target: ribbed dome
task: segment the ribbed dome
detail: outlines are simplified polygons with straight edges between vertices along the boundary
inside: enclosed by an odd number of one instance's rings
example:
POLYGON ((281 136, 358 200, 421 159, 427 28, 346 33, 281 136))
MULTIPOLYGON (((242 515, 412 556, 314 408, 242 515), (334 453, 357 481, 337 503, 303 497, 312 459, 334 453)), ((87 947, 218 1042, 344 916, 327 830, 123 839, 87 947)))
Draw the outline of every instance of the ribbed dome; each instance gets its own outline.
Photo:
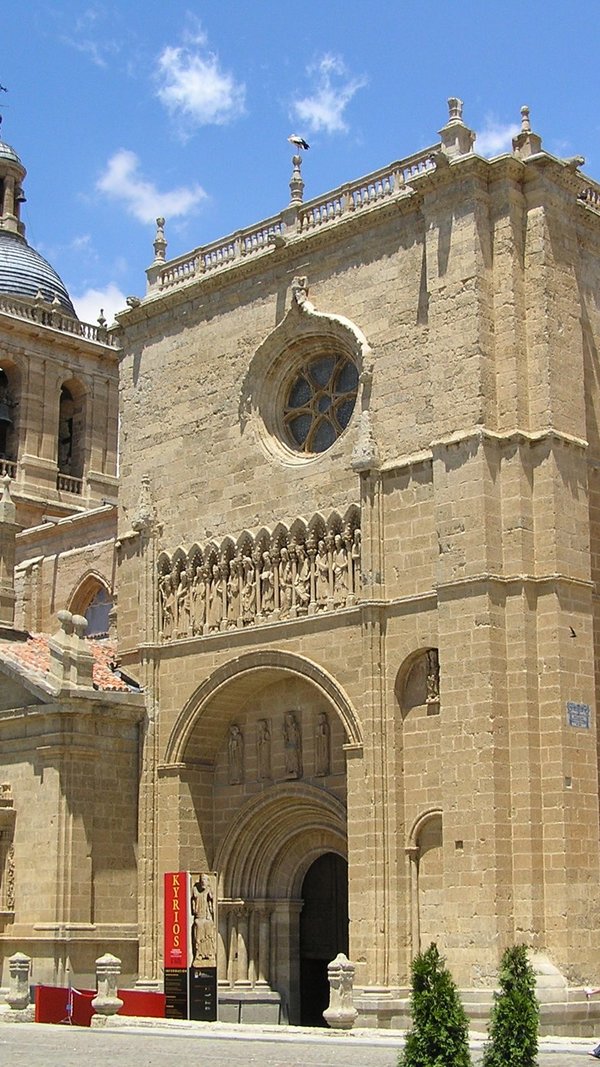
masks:
POLYGON ((20 168, 24 170, 22 162, 12 147, 4 142, 0 141, 0 158, 17 164, 20 168))
POLYGON ((34 299, 40 290, 45 299, 51 303, 56 296, 63 309, 70 314, 77 317, 66 288, 58 275, 47 261, 36 251, 28 245, 24 238, 7 231, 0 230, 0 294, 7 293, 34 299))

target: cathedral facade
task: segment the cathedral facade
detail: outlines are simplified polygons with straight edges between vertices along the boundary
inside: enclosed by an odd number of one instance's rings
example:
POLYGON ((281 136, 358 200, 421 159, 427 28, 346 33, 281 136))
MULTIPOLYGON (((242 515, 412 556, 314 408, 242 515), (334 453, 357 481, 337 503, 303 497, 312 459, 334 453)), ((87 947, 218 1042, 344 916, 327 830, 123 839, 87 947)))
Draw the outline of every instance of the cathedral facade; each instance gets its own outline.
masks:
MULTIPOLYGON (((123 687, 84 692, 89 673, 76 602, 51 643, 54 696, 111 706, 109 734, 100 742, 92 708, 88 731, 103 752, 91 786, 67 740, 62 747, 72 775, 58 773, 57 797, 81 829, 71 856, 82 887, 72 939, 81 959, 87 943, 127 946, 128 974, 144 982, 161 980, 161 876, 170 870, 215 871, 218 885, 218 972, 222 1018, 316 1022, 326 1004, 326 963, 343 950, 356 965, 355 1001, 363 1024, 389 1026, 405 1021, 411 958, 436 940, 475 1015, 489 1004, 501 952, 512 942, 526 941, 550 992, 549 1020, 578 1025, 582 986, 593 980, 600 907, 598 745, 595 710, 598 558, 600 189, 578 167, 545 152, 525 109, 512 152, 487 161, 454 98, 438 143, 320 198, 304 200, 300 156, 294 157, 290 204, 279 216, 168 261, 163 219, 159 219, 146 296, 121 313, 105 342, 119 357, 122 446, 114 571, 107 593, 116 606, 118 665, 110 668, 123 687), (129 903, 110 929, 99 901, 118 885, 129 903), (99 784, 105 768, 113 784, 109 803, 99 784), (107 817, 118 842, 114 855, 104 830, 107 817)), ((16 812, 13 915, 0 934, 6 946, 17 946, 21 884, 16 812)), ((17 566, 15 625, 31 630, 19 601, 26 568, 17 566)), ((91 501, 73 523, 107 523, 91 501)), ((12 537, 18 547, 42 534, 29 531, 12 537)))

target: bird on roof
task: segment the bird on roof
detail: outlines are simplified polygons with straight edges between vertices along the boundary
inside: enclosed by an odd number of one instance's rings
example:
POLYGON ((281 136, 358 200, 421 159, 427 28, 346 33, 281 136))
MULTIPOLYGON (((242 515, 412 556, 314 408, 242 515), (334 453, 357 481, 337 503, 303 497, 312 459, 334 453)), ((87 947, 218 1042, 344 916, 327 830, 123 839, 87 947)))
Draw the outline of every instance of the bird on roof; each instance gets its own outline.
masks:
POLYGON ((310 147, 306 140, 297 134, 293 134, 288 137, 288 141, 293 144, 296 148, 306 150, 310 147))

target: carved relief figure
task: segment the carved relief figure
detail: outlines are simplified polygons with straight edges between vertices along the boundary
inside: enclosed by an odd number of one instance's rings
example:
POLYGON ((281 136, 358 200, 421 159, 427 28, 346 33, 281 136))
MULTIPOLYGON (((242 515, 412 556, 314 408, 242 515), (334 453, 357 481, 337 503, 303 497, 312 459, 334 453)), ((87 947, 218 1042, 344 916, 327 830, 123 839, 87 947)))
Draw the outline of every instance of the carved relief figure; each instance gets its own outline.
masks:
POLYGON ((210 876, 200 874, 193 885, 191 895, 192 928, 191 933, 193 959, 192 967, 216 966, 216 932, 214 906, 214 895, 209 883, 210 876))
POLYGON ((297 720, 296 715, 292 710, 285 713, 284 730, 284 756, 285 776, 289 779, 297 779, 302 777, 302 747, 300 726, 297 720))
POLYGON ((229 575, 227 582, 227 616, 230 624, 236 626, 240 615, 240 583, 239 578, 241 566, 241 560, 238 558, 231 559, 229 575))
POLYGON ((296 604, 299 613, 306 614, 307 609, 310 599, 310 565, 305 548, 303 544, 299 544, 296 548, 297 563, 295 593, 296 593, 296 604))
POLYGON ((271 559, 269 552, 265 551, 262 556, 262 568, 260 576, 261 586, 261 608, 262 614, 268 615, 274 611, 274 590, 273 569, 271 559))
MULTIPOLYGON (((361 531, 353 526, 355 509, 351 508, 351 516, 341 532, 331 533, 317 541, 312 531, 304 542, 291 533, 282 533, 280 528, 269 540, 262 531, 256 542, 244 534, 244 548, 239 547, 235 556, 231 559, 231 538, 225 538, 218 563, 219 548, 212 543, 201 549, 194 548, 192 556, 185 561, 177 550, 168 573, 162 559, 157 579, 159 621, 163 640, 217 631, 230 627, 254 624, 259 610, 261 617, 288 618, 354 603, 361 586, 361 531), (207 554, 209 563, 200 562, 207 554)), ((332 520, 334 527, 340 522, 336 515, 332 520)), ((299 529, 307 527, 298 522, 299 529)))
POLYGON ((243 780, 243 757, 244 739, 240 727, 236 724, 232 724, 229 729, 228 752, 229 780, 229 784, 240 784, 243 780))
POLYGON ((171 639, 173 635, 174 615, 174 598, 171 575, 167 573, 160 579, 159 586, 161 609, 161 628, 164 640, 171 639))
POLYGON ((244 556, 242 560, 243 580, 241 599, 242 605, 242 617, 245 623, 253 622, 256 610, 256 594, 254 562, 250 556, 244 556))
POLYGON ((349 590, 348 575, 349 564, 347 551, 342 538, 340 534, 337 534, 334 539, 333 569, 334 585, 334 602, 337 604, 344 604, 347 599, 349 590))
POLYGON ((182 569, 180 576, 176 594, 176 604, 177 632, 179 636, 185 636, 191 631, 191 612, 190 593, 188 575, 186 570, 182 569))
POLYGON ((191 592, 192 633, 196 634, 202 634, 206 618, 206 572, 203 567, 197 566, 192 583, 191 592))
POLYGON ((426 703, 437 703, 439 700, 439 658, 437 649, 430 649, 427 653, 426 701, 426 703))
POLYGON ((210 630, 218 630, 224 615, 224 582, 222 578, 220 569, 217 564, 213 564, 210 587, 208 611, 208 625, 210 630))
POLYGON ((264 719, 260 719, 257 724, 257 757, 258 779, 263 780, 271 778, 271 735, 268 720, 264 719))
POLYGON ((327 776, 330 772, 330 729, 327 714, 323 711, 318 713, 316 728, 315 745, 315 775, 320 776, 327 776))
POLYGON ((353 573, 353 586, 355 593, 358 593, 361 587, 361 532, 359 528, 355 528, 351 551, 351 557, 353 573))
POLYGON ((282 546, 279 565, 279 584, 280 606, 280 613, 282 618, 287 617, 291 611, 293 591, 293 568, 288 549, 282 546))
POLYGON ((327 606, 327 602, 329 598, 329 559, 327 550, 324 540, 319 540, 315 560, 316 596, 317 608, 322 610, 327 606))

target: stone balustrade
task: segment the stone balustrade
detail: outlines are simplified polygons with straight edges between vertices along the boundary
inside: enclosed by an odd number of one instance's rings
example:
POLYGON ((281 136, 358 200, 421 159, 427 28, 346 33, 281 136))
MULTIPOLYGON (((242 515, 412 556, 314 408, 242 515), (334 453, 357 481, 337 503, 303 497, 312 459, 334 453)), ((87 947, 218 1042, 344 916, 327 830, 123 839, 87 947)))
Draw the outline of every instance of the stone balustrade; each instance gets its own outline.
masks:
POLYGON ((63 312, 61 308, 42 300, 38 301, 34 304, 20 300, 16 297, 2 296, 0 300, 0 313, 28 321, 35 324, 49 327, 85 340, 103 344, 110 347, 117 347, 116 338, 107 331, 106 326, 89 324, 81 321, 63 312))
POLYGON ((301 236, 327 223, 334 222, 352 213, 402 194, 411 178, 435 168, 433 157, 441 145, 436 144, 401 161, 396 162, 369 175, 306 203, 298 202, 289 214, 289 209, 277 215, 171 260, 157 270, 153 269, 151 289, 166 290, 186 283, 200 275, 214 272, 240 262, 249 256, 269 252, 274 245, 301 236))

